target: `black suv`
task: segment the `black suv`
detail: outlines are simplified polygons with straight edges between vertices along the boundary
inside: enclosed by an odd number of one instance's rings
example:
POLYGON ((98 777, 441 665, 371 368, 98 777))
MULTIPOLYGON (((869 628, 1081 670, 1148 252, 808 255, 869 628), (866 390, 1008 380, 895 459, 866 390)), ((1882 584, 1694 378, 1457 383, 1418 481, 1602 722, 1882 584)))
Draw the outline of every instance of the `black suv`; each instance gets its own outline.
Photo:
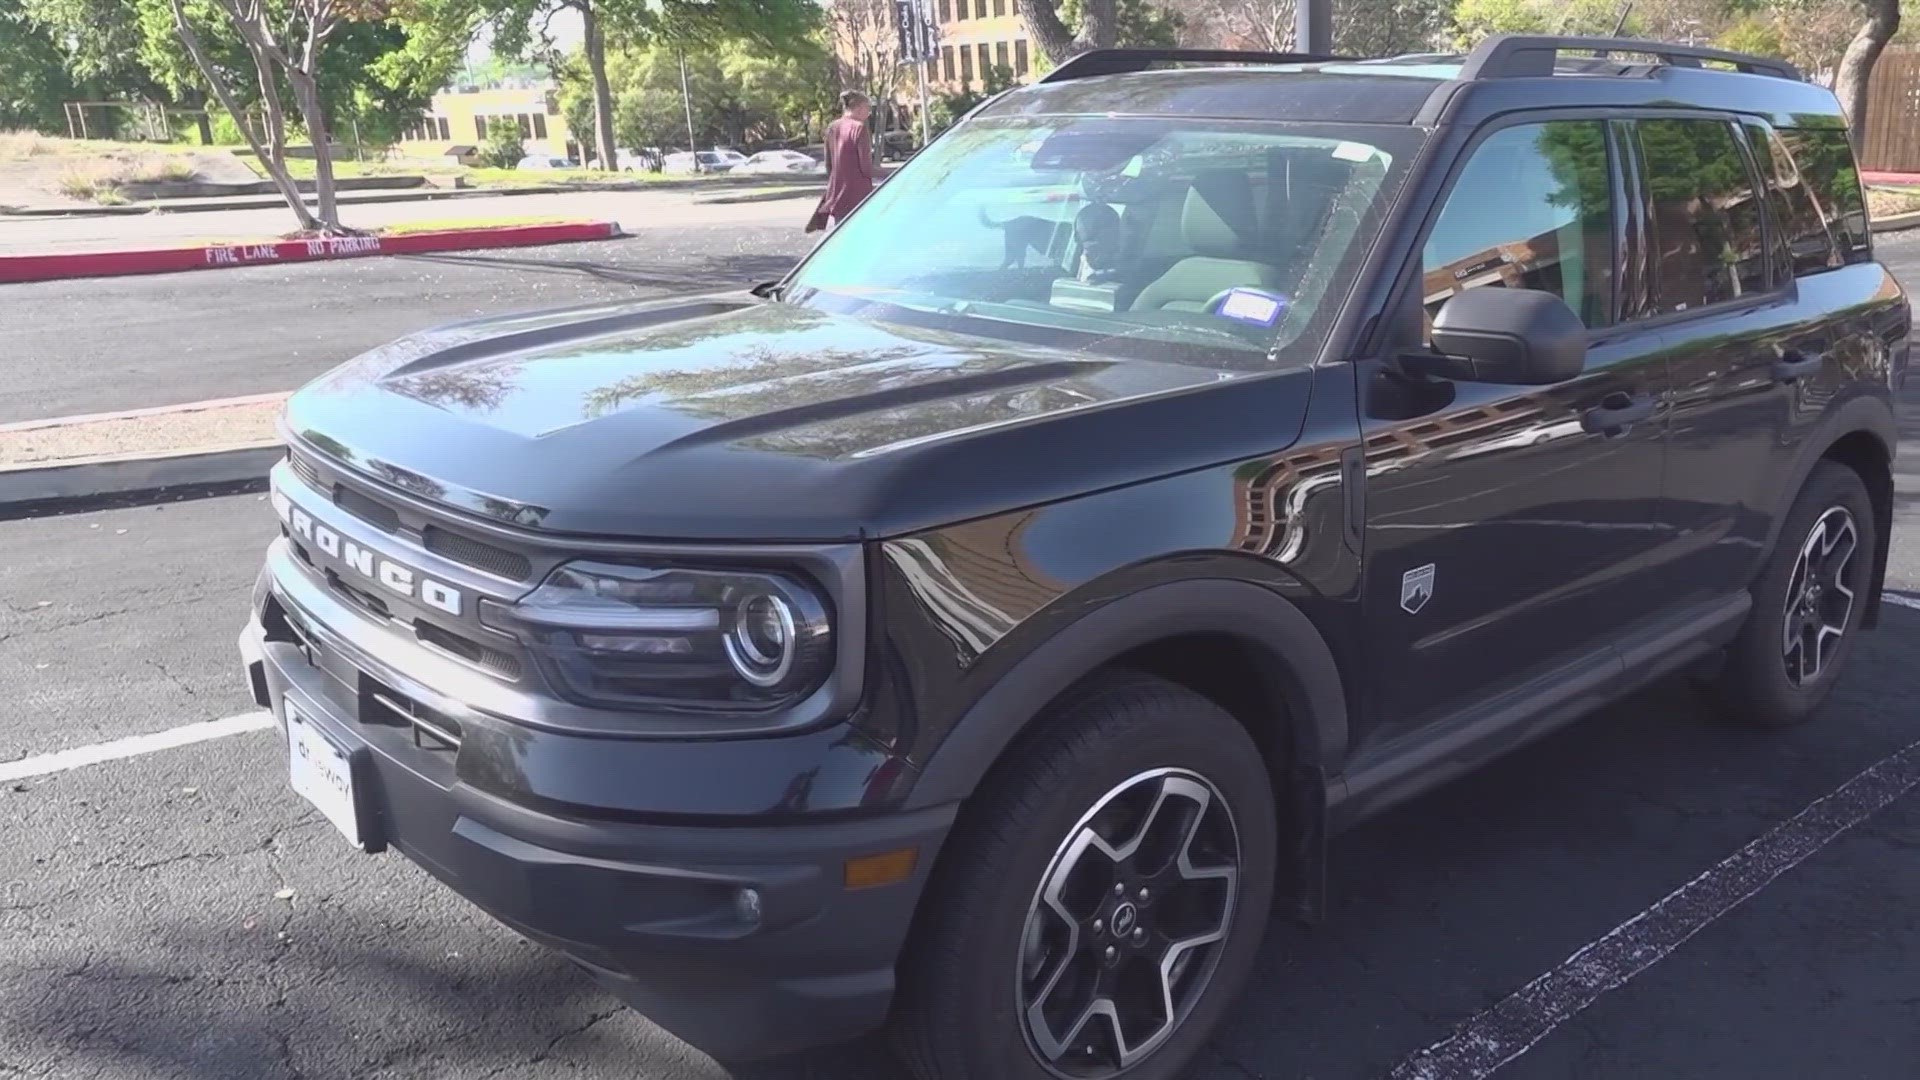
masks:
POLYGON ((1464 56, 1364 60, 1179 52, 1094 52, 984 104, 895 175, 782 282, 747 292, 454 325, 373 351, 294 396, 273 492, 281 522, 242 642, 255 694, 286 723, 293 784, 366 851, 396 848, 517 931, 562 952, 671 1031, 724 1059, 777 1053, 890 1025, 915 1075, 932 1080, 1172 1076, 1193 1056, 1248 975, 1273 908, 1318 917, 1330 834, 1662 677, 1690 672, 1743 724, 1784 726, 1815 711, 1878 607, 1888 535, 1894 391, 1908 364, 1904 292, 1873 257, 1861 190, 1836 100, 1775 61, 1642 41, 1497 37, 1464 56))

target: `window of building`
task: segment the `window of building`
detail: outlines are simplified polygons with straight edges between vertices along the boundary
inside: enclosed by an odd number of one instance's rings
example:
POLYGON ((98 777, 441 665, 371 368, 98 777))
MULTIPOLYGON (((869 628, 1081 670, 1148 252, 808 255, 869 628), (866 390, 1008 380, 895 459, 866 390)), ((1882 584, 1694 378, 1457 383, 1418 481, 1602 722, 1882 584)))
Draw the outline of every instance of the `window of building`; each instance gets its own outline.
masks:
POLYGON ((952 46, 943 46, 941 52, 942 78, 949 82, 953 81, 956 77, 955 67, 954 50, 952 46))
POLYGON ((960 77, 963 84, 970 84, 973 78, 973 52, 963 45, 959 47, 960 77))
POLYGON ((1561 121, 1517 126, 1498 131, 1476 147, 1456 181, 1427 240, 1423 257, 1424 291, 1430 317, 1453 294, 1469 287, 1536 288, 1560 296, 1592 328, 1612 321, 1612 208, 1605 129, 1600 121, 1561 121))
POLYGON ((970 17, 969 12, 970 0, 954 0, 955 20, 965 20, 970 17))
POLYGON ((1029 63, 1028 42, 1024 39, 1019 39, 1014 42, 1014 63, 1013 67, 1016 77, 1025 77, 1029 71, 1029 63))
POLYGON ((1651 213, 1651 249, 1657 286, 1653 307, 1655 313, 1687 311, 1767 288, 1760 205, 1730 124, 1717 120, 1656 119, 1635 124, 1643 156, 1651 213))
POLYGON ((951 7, 950 0, 938 0, 937 11, 937 22, 944 23, 950 21, 951 17, 951 7))
POLYGON ((546 116, 543 114, 533 114, 532 119, 533 130, 535 138, 546 139, 548 135, 546 116))
POLYGON ((1782 129, 1779 134, 1794 162, 1797 174, 1805 181, 1825 220, 1845 263, 1866 262, 1871 256, 1865 206, 1854 159, 1845 130, 1838 128, 1822 129, 1782 129))
POLYGON ((990 48, 988 43, 982 42, 976 45, 978 65, 983 84, 987 82, 990 76, 991 66, 990 48))
POLYGON ((441 117, 437 119, 438 139, 445 141, 451 141, 450 126, 450 119, 445 117, 441 117))
POLYGON ((993 0, 993 15, 1000 18, 1006 14, 1006 0, 993 0))
POLYGON ((481 116, 475 116, 474 121, 475 131, 477 139, 483 141, 486 139, 486 118, 481 116))
POLYGON ((977 18, 984 19, 988 17, 988 0, 975 0, 975 14, 977 18))
POLYGON ((1010 68, 1009 43, 1005 41, 995 43, 995 64, 1001 68, 1010 68))
POLYGON ((522 139, 527 139, 532 137, 532 123, 529 114, 520 114, 515 118, 517 122, 520 134, 522 139))

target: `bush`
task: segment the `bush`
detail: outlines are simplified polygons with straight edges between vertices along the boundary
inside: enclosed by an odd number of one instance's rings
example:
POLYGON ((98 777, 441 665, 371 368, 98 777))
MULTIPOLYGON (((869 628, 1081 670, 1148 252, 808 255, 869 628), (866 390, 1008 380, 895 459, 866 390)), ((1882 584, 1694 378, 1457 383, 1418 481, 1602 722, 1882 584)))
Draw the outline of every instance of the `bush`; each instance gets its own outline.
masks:
POLYGON ((524 144, 518 127, 511 117, 498 117, 487 125, 487 136, 478 156, 484 166, 507 169, 515 168, 525 155, 524 144))

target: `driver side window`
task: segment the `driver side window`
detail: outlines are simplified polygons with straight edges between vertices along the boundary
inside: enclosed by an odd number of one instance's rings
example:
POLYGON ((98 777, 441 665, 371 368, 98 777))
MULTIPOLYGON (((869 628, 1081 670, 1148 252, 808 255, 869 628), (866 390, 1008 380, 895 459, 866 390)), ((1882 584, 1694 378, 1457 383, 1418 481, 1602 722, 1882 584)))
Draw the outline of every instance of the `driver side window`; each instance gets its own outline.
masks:
POLYGON ((1608 325, 1613 307, 1612 200, 1604 122, 1580 120, 1520 125, 1499 130, 1478 144, 1458 176, 1428 238, 1423 255, 1423 294, 1428 325, 1446 299, 1466 288, 1492 287, 1536 289, 1560 296, 1590 329, 1608 325))

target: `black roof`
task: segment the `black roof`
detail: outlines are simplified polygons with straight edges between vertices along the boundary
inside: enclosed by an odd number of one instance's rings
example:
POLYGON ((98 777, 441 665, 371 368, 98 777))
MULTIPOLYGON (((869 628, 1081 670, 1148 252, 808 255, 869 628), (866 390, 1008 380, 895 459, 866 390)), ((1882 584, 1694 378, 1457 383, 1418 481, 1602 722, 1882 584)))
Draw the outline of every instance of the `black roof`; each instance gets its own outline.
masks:
POLYGON ((1805 82, 1787 62, 1702 48, 1636 40, 1495 35, 1465 55, 1423 55, 1361 60, 1279 54, 1175 50, 1101 50, 1071 59, 1035 85, 1011 91, 982 107, 982 116, 1108 114, 1255 120, 1420 124, 1475 123, 1502 112, 1525 108, 1695 108, 1763 116, 1780 126, 1845 126, 1832 92, 1805 82), (1151 68, 1156 63, 1205 64, 1200 67, 1151 68))

